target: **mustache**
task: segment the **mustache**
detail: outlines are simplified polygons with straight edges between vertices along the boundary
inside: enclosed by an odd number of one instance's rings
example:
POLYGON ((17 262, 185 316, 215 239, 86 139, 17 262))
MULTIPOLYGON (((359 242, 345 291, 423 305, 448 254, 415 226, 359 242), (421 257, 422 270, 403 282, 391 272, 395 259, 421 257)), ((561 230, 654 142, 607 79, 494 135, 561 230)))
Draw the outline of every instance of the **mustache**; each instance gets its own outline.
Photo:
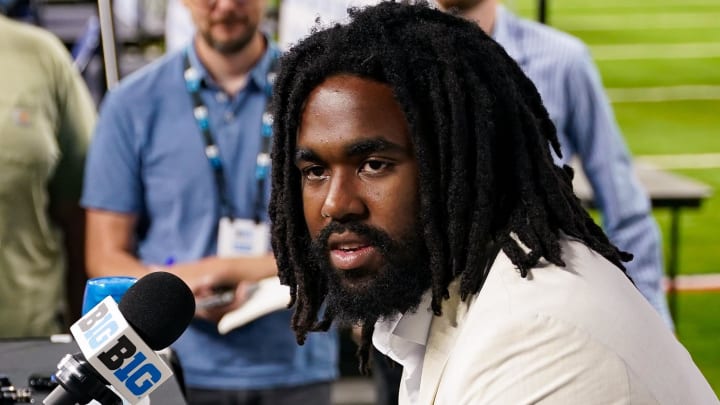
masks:
POLYGON ((357 222, 341 223, 333 221, 320 231, 317 237, 313 239, 311 243, 314 251, 319 252, 326 252, 329 247, 329 239, 332 234, 341 234, 347 231, 355 234, 367 240, 372 245, 379 249, 381 253, 386 253, 394 243, 393 239, 384 231, 375 227, 357 222))
POLYGON ((212 25, 226 24, 239 23, 244 23, 248 21, 248 17, 244 15, 240 15, 231 13, 223 16, 219 18, 211 20, 210 23, 212 25))

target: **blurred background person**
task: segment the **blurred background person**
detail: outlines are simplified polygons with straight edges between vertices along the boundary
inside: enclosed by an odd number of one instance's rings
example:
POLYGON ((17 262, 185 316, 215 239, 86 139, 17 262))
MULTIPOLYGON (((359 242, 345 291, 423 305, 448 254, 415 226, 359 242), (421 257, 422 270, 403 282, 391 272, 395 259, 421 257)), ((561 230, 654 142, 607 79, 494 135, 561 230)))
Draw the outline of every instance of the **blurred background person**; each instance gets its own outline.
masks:
POLYGON ((88 209, 88 267, 90 275, 126 275, 140 277, 160 267, 179 275, 193 290, 198 301, 212 295, 220 280, 231 283, 237 294, 233 302, 213 308, 198 308, 194 322, 173 346, 182 365, 189 404, 330 404, 331 383, 337 376, 337 344, 335 332, 316 334, 299 347, 290 328, 291 311, 277 311, 222 335, 218 330, 218 320, 242 303, 246 284, 277 274, 275 261, 268 247, 255 249, 256 244, 268 246, 267 203, 269 197, 268 158, 272 120, 267 105, 280 52, 276 45, 259 29, 266 6, 263 0, 185 0, 197 33, 192 42, 126 78, 105 97, 89 155, 83 203, 88 209), (234 250, 253 246, 248 255, 239 256, 219 250, 229 240, 234 250))
POLYGON ((622 250, 632 253, 635 257, 627 265, 628 274, 643 295, 661 315, 669 327, 673 326, 662 284, 663 270, 660 232, 653 217, 649 199, 633 171, 632 159, 621 135, 611 107, 604 91, 599 73, 586 47, 579 39, 542 24, 518 17, 494 0, 435 0, 441 9, 457 13, 476 23, 504 47, 507 53, 515 60, 536 86, 556 128, 562 148, 563 159, 555 157, 557 163, 568 164, 577 156, 593 190, 595 203, 602 215, 602 225, 612 242, 622 250))
POLYGON ((65 331, 80 315, 85 277, 83 254, 84 224, 83 212, 78 203, 82 186, 83 168, 87 147, 95 120, 95 105, 80 75, 73 66, 68 51, 54 35, 39 28, 0 16, 0 164, 0 337, 22 337, 45 336, 65 331))
MULTIPOLYGON (((165 49, 167 53, 184 47, 192 40, 195 30, 190 13, 181 0, 167 0, 166 5, 164 35, 165 49)), ((262 30, 274 37, 277 32, 277 13, 273 12, 277 9, 278 3, 285 3, 278 0, 270 0, 266 2, 266 17, 262 23, 262 30)))

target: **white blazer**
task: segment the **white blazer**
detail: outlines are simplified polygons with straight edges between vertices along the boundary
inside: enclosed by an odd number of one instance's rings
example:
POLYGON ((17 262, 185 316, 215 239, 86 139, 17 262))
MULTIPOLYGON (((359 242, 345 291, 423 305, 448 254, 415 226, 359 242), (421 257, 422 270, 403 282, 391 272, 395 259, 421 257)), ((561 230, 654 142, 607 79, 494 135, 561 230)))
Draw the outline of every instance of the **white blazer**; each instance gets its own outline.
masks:
MULTIPOLYGON (((566 240, 561 242, 565 268, 542 262, 524 279, 503 252, 499 254, 481 291, 467 303, 460 302, 456 282, 451 285, 451 298, 443 303, 443 315, 432 320, 423 366, 418 405, 500 404, 505 405, 530 404, 719 404, 717 398, 685 349, 622 272, 600 255, 579 242, 566 240)), ((408 404, 407 393, 401 383, 400 404, 408 404)))

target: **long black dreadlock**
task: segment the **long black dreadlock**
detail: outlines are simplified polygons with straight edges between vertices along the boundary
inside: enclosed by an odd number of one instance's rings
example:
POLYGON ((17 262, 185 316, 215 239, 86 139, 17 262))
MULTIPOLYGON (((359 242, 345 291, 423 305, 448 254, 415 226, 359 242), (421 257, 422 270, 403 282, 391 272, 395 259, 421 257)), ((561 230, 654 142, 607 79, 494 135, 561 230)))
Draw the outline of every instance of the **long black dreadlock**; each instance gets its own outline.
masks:
MULTIPOLYGON (((439 315, 451 281, 459 277, 462 300, 480 291, 487 276, 487 271, 501 248, 524 277, 540 258, 564 267, 559 242, 562 233, 579 239, 623 270, 631 255, 616 249, 583 208, 571 189, 572 169, 554 165, 548 144, 560 155, 555 129, 535 87, 503 49, 473 23, 430 8, 424 3, 413 5, 384 2, 377 6, 351 11, 352 22, 317 32, 291 49, 282 61, 275 88, 275 122, 271 203, 272 241, 282 283, 290 287, 295 313, 291 323, 301 344, 309 331, 328 329, 334 316, 328 312, 320 322, 316 317, 328 291, 325 277, 309 257, 310 238, 303 215, 300 174, 293 164, 298 127, 306 98, 313 89, 332 75, 352 74, 390 85, 406 116, 419 166, 419 194, 422 225, 432 273, 432 309, 439 315), (530 249, 526 253, 515 238, 530 249)), ((366 359, 373 325, 364 325, 362 350, 366 359)))

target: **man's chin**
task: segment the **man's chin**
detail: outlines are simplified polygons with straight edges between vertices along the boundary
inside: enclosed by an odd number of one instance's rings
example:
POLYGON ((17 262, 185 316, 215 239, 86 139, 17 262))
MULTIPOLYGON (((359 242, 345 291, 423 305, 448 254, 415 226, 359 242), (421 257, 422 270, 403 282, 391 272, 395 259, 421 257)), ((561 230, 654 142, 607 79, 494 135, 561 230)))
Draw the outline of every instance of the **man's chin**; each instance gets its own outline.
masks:
POLYGON ((376 272, 363 268, 358 268, 354 269, 346 269, 344 270, 334 269, 343 288, 353 289, 364 288, 368 287, 372 284, 376 277, 376 272))
POLYGON ((370 302, 364 299, 359 295, 367 289, 356 285, 354 285, 349 288, 339 292, 328 294, 326 302, 328 309, 333 312, 333 319, 336 325, 340 327, 351 327, 360 324, 374 323, 378 319, 391 314, 395 314, 398 312, 391 308, 378 308, 376 303, 370 302))
POLYGON ((326 298, 327 308, 332 311, 334 322, 341 327, 351 327, 360 324, 374 324, 376 321, 397 316, 397 315, 417 307, 421 299, 422 295, 400 305, 396 303, 391 303, 387 300, 382 298, 376 297, 369 288, 358 285, 354 285, 350 288, 339 291, 330 292, 326 298))
POLYGON ((210 34, 206 36, 206 40, 212 48, 222 54, 233 54, 241 51, 246 48, 254 36, 246 33, 242 34, 231 37, 210 34))
POLYGON ((212 46, 216 51, 224 55, 230 55, 241 52, 247 45, 247 42, 233 41, 213 41, 212 46))
POLYGON ((341 326, 350 326, 358 324, 373 323, 378 320, 394 316, 418 305, 426 288, 419 286, 412 282, 404 284, 398 283, 389 283, 378 280, 376 274, 363 271, 352 271, 352 275, 341 273, 337 280, 328 285, 329 290, 326 299, 328 310, 332 311, 335 322, 341 326))

